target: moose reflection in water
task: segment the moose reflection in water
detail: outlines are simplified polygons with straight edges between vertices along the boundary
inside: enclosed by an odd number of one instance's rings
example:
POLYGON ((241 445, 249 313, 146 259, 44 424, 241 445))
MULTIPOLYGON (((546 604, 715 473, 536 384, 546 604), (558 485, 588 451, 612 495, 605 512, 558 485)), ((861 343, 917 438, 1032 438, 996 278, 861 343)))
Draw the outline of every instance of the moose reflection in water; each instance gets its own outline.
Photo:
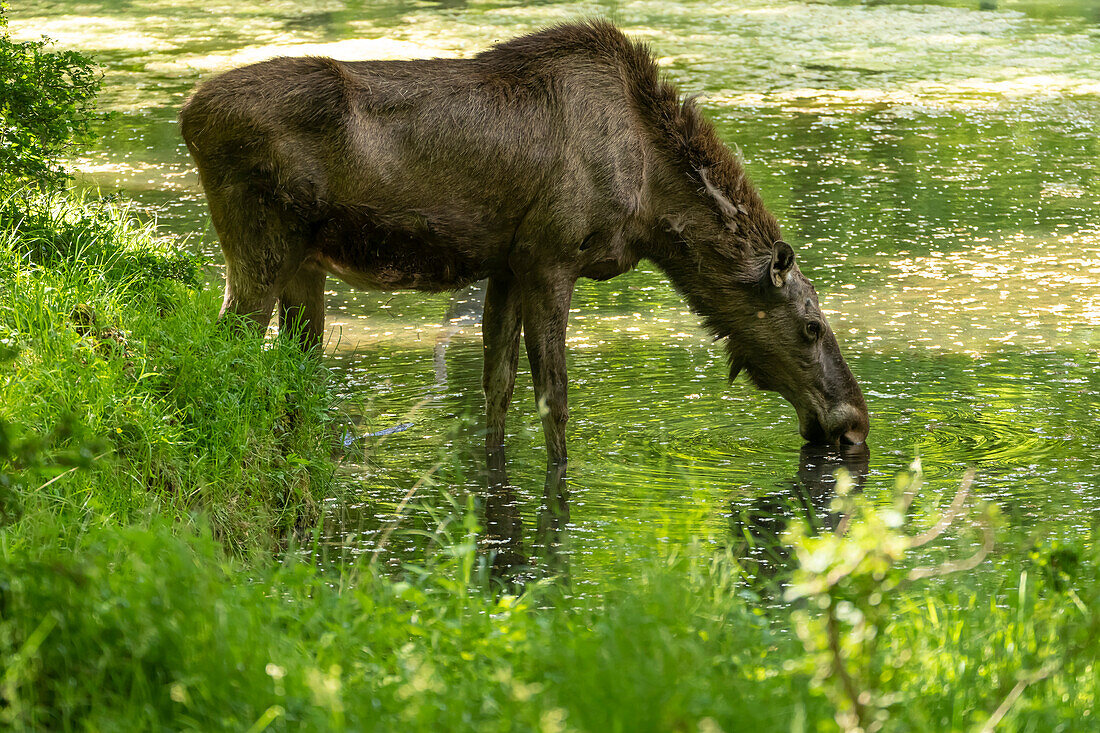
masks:
POLYGON ((491 487, 483 503, 483 535, 481 549, 490 556, 493 576, 506 583, 520 583, 525 576, 536 570, 551 575, 567 580, 569 573, 567 541, 570 510, 565 481, 549 485, 538 513, 537 524, 530 554, 527 549, 520 502, 512 488, 506 484, 491 487))
POLYGON ((843 518, 831 508, 835 493, 838 472, 843 469, 851 476, 853 492, 861 488, 867 476, 871 451, 866 444, 835 447, 806 445, 801 449, 798 473, 788 489, 763 496, 746 503, 732 502, 730 520, 735 550, 746 576, 765 581, 787 566, 791 555, 782 538, 791 520, 797 517, 805 521, 813 533, 835 531, 843 518))
POLYGON ((803 437, 816 443, 862 443, 870 427, 866 403, 818 304, 817 295, 736 155, 724 145, 696 105, 660 76, 653 54, 605 21, 561 25, 503 43, 468 59, 345 62, 319 57, 279 58, 230 71, 199 86, 180 112, 181 132, 197 167, 225 258, 227 281, 222 311, 259 330, 266 327, 277 304, 281 327, 312 348, 324 337, 324 282, 330 273, 361 289, 448 291, 488 278, 483 325, 487 460, 493 473, 503 474, 505 418, 513 392, 522 329, 546 440, 548 490, 565 479, 567 403, 565 337, 574 285, 579 278, 607 279, 629 271, 645 258, 659 266, 729 352, 731 378, 744 370, 758 387, 777 391, 796 408, 803 437))
MULTIPOLYGON (((793 518, 803 519, 815 533, 837 530, 843 516, 831 509, 839 470, 847 471, 852 481, 852 490, 860 490, 868 474, 870 451, 865 444, 853 446, 816 446, 807 444, 800 452, 797 474, 790 483, 790 488, 742 503, 733 502, 730 523, 735 551, 747 576, 765 584, 788 564, 790 555, 781 538, 793 518)), ((515 582, 537 568, 525 548, 525 531, 519 501, 511 487, 504 485, 490 490, 484 502, 482 551, 490 555, 494 576, 506 582, 515 582)), ((568 495, 564 491, 546 495, 540 509, 533 544, 541 556, 539 571, 564 576, 568 573, 567 531, 570 515, 568 495)))

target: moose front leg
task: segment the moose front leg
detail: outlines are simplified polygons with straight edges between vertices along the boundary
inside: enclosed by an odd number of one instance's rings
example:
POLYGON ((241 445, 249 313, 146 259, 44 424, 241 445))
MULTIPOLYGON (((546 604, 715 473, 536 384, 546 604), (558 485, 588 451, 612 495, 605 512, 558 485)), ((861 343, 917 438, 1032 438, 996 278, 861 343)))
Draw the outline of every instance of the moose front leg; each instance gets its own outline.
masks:
POLYGON ((521 321, 519 291, 512 278, 494 277, 488 281, 484 304, 482 324, 484 365, 483 386, 485 394, 487 423, 486 436, 486 452, 490 490, 502 490, 507 483, 504 448, 506 415, 512 397, 517 367, 521 321))
POLYGON ((546 493, 547 501, 564 494, 567 459, 566 439, 565 434, 568 417, 565 341, 569 307, 575 281, 564 277, 559 279, 543 279, 534 288, 525 285, 522 298, 522 314, 525 345, 531 366, 537 405, 542 422, 548 451, 547 462, 546 493))

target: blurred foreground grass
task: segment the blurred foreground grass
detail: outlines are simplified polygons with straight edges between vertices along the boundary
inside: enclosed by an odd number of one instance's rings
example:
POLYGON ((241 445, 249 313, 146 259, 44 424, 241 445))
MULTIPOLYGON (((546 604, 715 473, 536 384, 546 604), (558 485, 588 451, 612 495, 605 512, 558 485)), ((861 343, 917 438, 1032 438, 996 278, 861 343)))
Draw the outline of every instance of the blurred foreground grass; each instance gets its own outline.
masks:
MULTIPOLYGON (((609 585, 597 597, 572 597, 553 582, 532 584, 519 596, 494 592, 470 538, 437 537, 442 552, 397 578, 379 576, 366 564, 325 573, 296 555, 279 564, 229 559, 199 524, 184 530, 156 518, 132 527, 101 526, 85 532, 77 549, 50 541, 19 551, 4 550, 0 565, 0 721, 16 730, 202 730, 705 731, 930 730, 1081 731, 1094 729, 1097 687, 1095 610, 1100 602, 1100 563, 1088 552, 1037 556, 1022 566, 1007 557, 961 582, 916 585, 882 594, 872 567, 851 573, 854 582, 810 593, 808 602, 764 611, 728 555, 703 560, 701 553, 668 554, 643 565, 632 580, 609 585), (851 701, 837 672, 839 661, 861 686, 851 701), (876 609, 875 619, 859 618, 867 603, 876 609)), ((802 583, 827 576, 801 565, 802 583)), ((68 531, 60 522, 51 529, 62 538, 68 531)))

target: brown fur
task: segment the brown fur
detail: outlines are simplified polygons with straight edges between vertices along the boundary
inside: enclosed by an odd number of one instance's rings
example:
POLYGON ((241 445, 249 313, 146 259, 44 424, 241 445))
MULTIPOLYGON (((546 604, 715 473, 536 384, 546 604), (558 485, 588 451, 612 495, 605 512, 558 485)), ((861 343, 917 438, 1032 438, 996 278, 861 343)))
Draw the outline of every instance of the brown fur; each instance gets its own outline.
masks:
POLYGON ((733 375, 743 367, 760 387, 779 390, 797 408, 805 437, 819 441, 863 440, 868 424, 864 400, 817 305, 816 296, 740 163, 694 104, 661 78, 650 52, 604 21, 558 26, 497 45, 470 60, 340 62, 323 58, 280 58, 228 72, 201 85, 181 111, 182 133, 199 169, 228 266, 224 311, 240 314, 265 327, 277 300, 283 327, 295 327, 305 344, 317 344, 323 333, 323 288, 326 272, 360 287, 448 290, 488 277, 484 328, 489 467, 503 474, 504 416, 511 397, 522 327, 544 420, 552 482, 564 476, 566 404, 565 333, 572 287, 579 277, 605 279, 630 270, 644 257, 661 266, 713 333, 729 344, 733 375))

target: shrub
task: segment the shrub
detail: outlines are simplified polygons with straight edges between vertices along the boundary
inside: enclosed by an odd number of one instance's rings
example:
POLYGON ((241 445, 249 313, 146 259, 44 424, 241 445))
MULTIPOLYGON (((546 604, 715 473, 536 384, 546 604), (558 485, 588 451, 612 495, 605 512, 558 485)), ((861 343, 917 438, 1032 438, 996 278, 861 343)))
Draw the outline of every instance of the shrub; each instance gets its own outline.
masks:
POLYGON ((91 59, 76 51, 52 51, 47 40, 20 42, 12 40, 7 32, 6 5, 0 3, 0 192, 28 184, 44 189, 55 188, 69 177, 59 160, 74 144, 89 137, 92 123, 101 117, 95 110, 95 100, 101 81, 100 75, 91 59))

